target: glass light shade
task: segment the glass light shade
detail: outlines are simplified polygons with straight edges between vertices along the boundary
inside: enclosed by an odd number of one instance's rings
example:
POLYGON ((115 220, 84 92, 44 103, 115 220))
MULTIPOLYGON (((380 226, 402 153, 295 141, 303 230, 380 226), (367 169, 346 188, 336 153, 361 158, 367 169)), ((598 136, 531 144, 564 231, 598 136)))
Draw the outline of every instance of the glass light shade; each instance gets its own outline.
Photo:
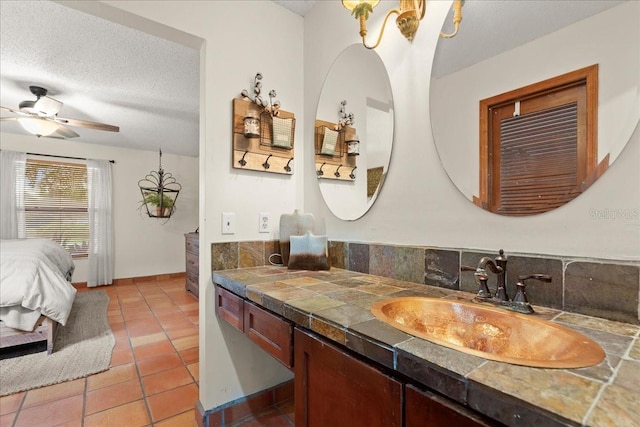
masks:
POLYGON ((342 0, 342 3, 344 7, 350 11, 351 11, 359 4, 363 3, 367 3, 374 7, 378 4, 380 0, 342 0))
POLYGON ((17 120, 25 130, 35 135, 40 136, 48 136, 52 134, 58 130, 58 125, 54 122, 48 120, 32 117, 24 117, 17 120))

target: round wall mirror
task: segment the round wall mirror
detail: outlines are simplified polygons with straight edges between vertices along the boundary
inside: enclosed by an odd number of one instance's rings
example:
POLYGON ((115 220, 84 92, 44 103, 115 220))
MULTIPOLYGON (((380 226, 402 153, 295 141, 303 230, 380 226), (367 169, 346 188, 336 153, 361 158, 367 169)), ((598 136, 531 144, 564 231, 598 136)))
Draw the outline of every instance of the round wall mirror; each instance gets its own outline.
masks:
MULTIPOLYGON (((528 205, 545 197, 556 198, 546 189, 527 195, 524 183, 533 173, 544 175, 547 164, 562 170, 569 168, 548 160, 541 166, 532 167, 525 163, 522 145, 510 154, 507 143, 492 145, 496 137, 508 142, 509 128, 496 125, 497 110, 483 110, 487 102, 565 75, 586 69, 596 69, 596 89, 590 94, 594 97, 595 115, 587 116, 587 121, 594 124, 591 136, 593 149, 591 172, 575 179, 573 187, 559 193, 573 192, 576 197, 588 188, 619 156, 638 124, 640 115, 640 34, 637 29, 637 17, 640 13, 640 4, 636 1, 584 1, 574 2, 529 1, 525 2, 483 1, 465 1, 460 32, 453 39, 440 39, 437 45, 431 79, 430 102, 432 128, 439 157, 451 180, 468 199, 484 209, 504 215, 530 215, 542 212, 531 209, 517 214, 495 208, 486 198, 496 197, 499 202, 530 198, 528 205), (510 187, 508 166, 514 166, 513 179, 519 186, 510 187), (506 158, 513 162, 505 166, 506 158)), ((519 101, 512 110, 497 120, 513 121, 529 114, 521 112, 519 101)), ((570 198, 548 206, 547 211, 569 202, 570 198)), ((550 144, 547 139, 541 146, 545 150, 550 144)), ((551 122, 546 119, 541 119, 544 126, 551 122)), ((578 127, 577 135, 581 135, 582 129, 578 127)))
POLYGON ((379 195, 387 173, 392 150, 394 129, 394 113, 391 87, 385 66, 375 51, 366 49, 360 44, 353 44, 342 51, 331 66, 324 83, 317 108, 315 127, 315 165, 319 186, 325 202, 334 215, 343 220, 356 220, 368 211, 379 195))

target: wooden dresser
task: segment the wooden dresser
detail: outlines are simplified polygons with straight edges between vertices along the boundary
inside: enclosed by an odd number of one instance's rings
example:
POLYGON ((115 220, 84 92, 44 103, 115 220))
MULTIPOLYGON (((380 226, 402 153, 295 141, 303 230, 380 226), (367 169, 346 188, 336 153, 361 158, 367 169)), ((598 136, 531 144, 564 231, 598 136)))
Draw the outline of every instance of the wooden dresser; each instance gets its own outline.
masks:
POLYGON ((199 233, 195 232, 185 234, 185 249, 186 271, 185 289, 193 293, 197 297, 199 297, 199 233))

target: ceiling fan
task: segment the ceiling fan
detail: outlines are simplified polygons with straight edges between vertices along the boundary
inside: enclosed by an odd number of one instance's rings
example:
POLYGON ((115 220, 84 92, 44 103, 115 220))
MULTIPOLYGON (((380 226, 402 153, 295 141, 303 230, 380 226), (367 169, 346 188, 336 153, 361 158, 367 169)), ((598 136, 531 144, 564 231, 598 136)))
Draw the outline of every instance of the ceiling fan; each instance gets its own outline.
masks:
POLYGON ((97 130, 115 132, 119 132, 119 127, 106 124, 82 120, 58 117, 58 113, 62 107, 63 103, 48 96, 47 95, 47 89, 37 86, 29 86, 31 93, 36 96, 36 100, 28 100, 20 102, 18 110, 0 106, 1 110, 10 112, 18 115, 18 117, 1 117, 0 121, 17 121, 27 131, 39 137, 44 136, 63 139, 77 137, 80 135, 66 126, 82 127, 97 130))

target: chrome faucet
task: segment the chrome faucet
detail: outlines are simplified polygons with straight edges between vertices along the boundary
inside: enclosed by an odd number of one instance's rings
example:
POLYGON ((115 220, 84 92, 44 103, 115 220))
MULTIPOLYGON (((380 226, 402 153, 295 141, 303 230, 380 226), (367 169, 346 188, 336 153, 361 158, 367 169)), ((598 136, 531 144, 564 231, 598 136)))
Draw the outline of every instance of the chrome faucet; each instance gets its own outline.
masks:
POLYGON ((516 285, 516 293, 511 301, 508 295, 506 277, 507 258, 501 248, 498 255, 494 260, 489 257, 482 257, 479 261, 477 267, 461 266, 461 271, 474 271, 474 278, 479 287, 476 295, 473 300, 479 303, 488 303, 521 313, 530 314, 535 313, 527 298, 525 290, 526 280, 534 279, 546 282, 551 282, 551 276, 540 274, 522 275, 518 276, 519 280, 516 285), (486 269, 487 268, 497 275, 496 282, 496 289, 493 295, 489 289, 488 284, 488 275, 486 269))

